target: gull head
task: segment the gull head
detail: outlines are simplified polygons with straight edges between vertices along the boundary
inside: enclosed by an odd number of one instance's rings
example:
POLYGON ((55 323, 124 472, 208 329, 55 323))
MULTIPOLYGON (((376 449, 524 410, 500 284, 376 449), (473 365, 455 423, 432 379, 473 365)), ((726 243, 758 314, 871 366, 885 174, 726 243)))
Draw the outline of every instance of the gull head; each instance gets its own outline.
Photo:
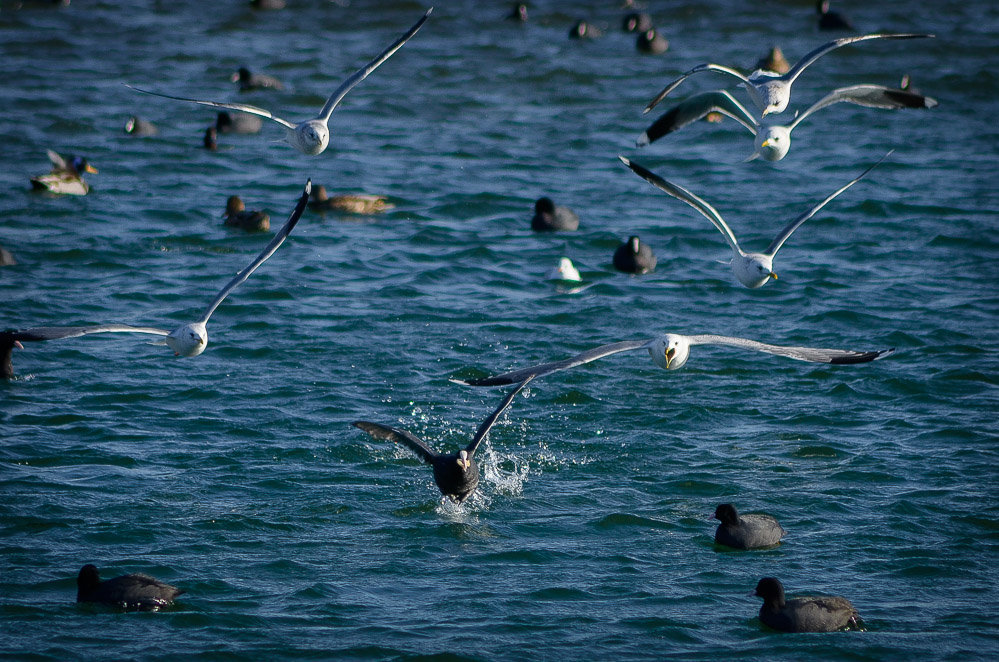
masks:
POLYGON ((329 131, 326 123, 319 119, 314 119, 299 124, 293 131, 289 131, 288 142, 298 150, 307 155, 313 156, 322 153, 327 147, 329 143, 329 131))
POLYGON ((648 350, 655 363, 660 367, 667 370, 675 370, 681 368, 686 362, 689 356, 690 346, 686 337, 681 335, 668 333, 661 336, 655 340, 648 350))
POLYGON ((790 98, 790 84, 783 80, 772 72, 758 70, 749 77, 751 85, 747 86, 755 101, 761 110, 762 117, 773 113, 781 113, 787 108, 790 98))
POLYGON ((791 144, 790 131, 787 126, 770 126, 758 132, 756 139, 756 153, 764 159, 771 162, 781 160, 788 152, 791 144))
POLYGON ((579 272, 573 264, 570 258, 566 257, 561 257, 558 264, 549 274, 550 279, 564 280, 577 282, 581 280, 579 272))
POLYGON ((207 330, 204 323, 193 323, 179 327, 166 336, 165 340, 167 345, 174 351, 177 356, 190 357, 200 355, 207 346, 208 338, 207 330))
POLYGON ((468 452, 465 450, 461 450, 458 455, 457 459, 457 463, 462 472, 466 472, 471 466, 471 461, 468 452))
POLYGON ((772 256, 759 253, 748 253, 734 258, 731 264, 736 277, 745 286, 752 289, 759 288, 772 278, 777 280, 777 275, 773 272, 772 261, 772 256))

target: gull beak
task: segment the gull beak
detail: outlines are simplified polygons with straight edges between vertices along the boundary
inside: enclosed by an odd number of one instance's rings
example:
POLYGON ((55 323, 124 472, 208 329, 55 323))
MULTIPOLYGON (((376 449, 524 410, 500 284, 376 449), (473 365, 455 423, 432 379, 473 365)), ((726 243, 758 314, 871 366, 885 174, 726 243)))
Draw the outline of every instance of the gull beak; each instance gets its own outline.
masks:
POLYGON ((770 272, 769 275, 772 279, 777 280, 778 278, 777 274, 773 272, 770 272))
POLYGON ((761 144, 761 146, 766 147, 768 147, 772 145, 772 142, 769 140, 771 139, 765 139, 761 144))
POLYGON ((18 349, 22 349, 23 350, 24 349, 23 345, 18 341, 16 339, 12 345, 18 349))
POLYGON ((669 369, 670 364, 675 355, 676 351, 675 348, 668 348, 665 352, 666 368, 669 369))
POLYGON ((97 169, 88 163, 84 168, 85 172, 95 174, 99 172, 98 169, 97 169))

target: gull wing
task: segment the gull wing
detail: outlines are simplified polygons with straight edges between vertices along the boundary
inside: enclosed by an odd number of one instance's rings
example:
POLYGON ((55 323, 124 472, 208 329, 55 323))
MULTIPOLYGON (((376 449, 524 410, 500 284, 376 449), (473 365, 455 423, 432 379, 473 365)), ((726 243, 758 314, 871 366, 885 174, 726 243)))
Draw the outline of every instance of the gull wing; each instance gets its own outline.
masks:
POLYGON ((348 92, 383 63, 416 34, 429 17, 433 10, 432 6, 407 32, 395 41, 374 59, 353 74, 340 85, 329 98, 317 117, 324 122, 328 122, 333 111, 348 92))
POLYGON ((749 79, 741 73, 734 69, 720 65, 709 63, 705 63, 695 67, 683 74, 658 93, 647 105, 643 111, 644 114, 649 112, 688 77, 696 73, 707 71, 715 71, 728 74, 737 78, 744 83, 750 83, 749 79))
POLYGON ((78 337, 91 334, 121 332, 140 333, 165 336, 170 334, 168 330, 152 327, 142 327, 119 324, 105 324, 103 325, 56 327, 37 327, 20 330, 5 332, 2 335, 13 340, 24 342, 44 341, 78 337))
POLYGON ((473 455, 478 446, 487 434, 496 421, 509 406, 517 394, 533 379, 535 375, 530 375, 508 393, 498 408, 485 419, 476 432, 471 442, 466 448, 469 455, 473 455))
POLYGON ((895 351, 895 348, 873 351, 861 351, 817 348, 797 346, 782 346, 763 343, 743 338, 708 334, 687 336, 690 345, 707 344, 718 344, 763 352, 803 361, 836 364, 853 364, 869 362, 891 354, 895 351))
POLYGON ((828 42, 812 50, 803 57, 786 73, 779 77, 788 82, 793 82, 802 72, 808 66, 820 57, 830 51, 843 46, 862 41, 874 39, 898 39, 931 38, 935 35, 927 34, 897 33, 877 33, 839 38, 828 42))
POLYGON ((724 90, 719 90, 695 95, 672 108, 653 123, 638 139, 637 145, 641 147, 655 141, 665 135, 679 129, 704 117, 711 112, 719 112, 737 121, 756 135, 760 124, 731 94, 724 90))
POLYGON ((278 249, 295 226, 301 217, 308 202, 311 191, 311 178, 306 183, 304 190, 294 210, 286 223, 275 235, 270 242, 256 258, 246 267, 237 273, 235 277, 226 284, 218 294, 215 299, 206 309, 199 321, 202 324, 206 323, 219 304, 239 285, 243 282, 264 262, 278 249))
POLYGON ((461 384, 473 386, 489 386, 509 384, 524 381, 521 386, 525 385, 531 378, 541 377, 587 363, 606 356, 626 351, 648 348, 653 341, 645 340, 632 340, 613 343, 597 347, 583 352, 575 356, 563 360, 545 363, 481 379, 451 380, 461 384))
POLYGON ((793 220, 781 231, 764 252, 765 254, 773 257, 782 245, 799 226, 814 215, 823 207, 833 199, 856 183, 865 176, 875 167, 885 160, 895 150, 891 150, 884 156, 858 176, 828 196, 819 203, 793 220))
POLYGON ((840 88, 834 90, 811 106, 798 116, 787 128, 791 130, 806 117, 817 110, 836 103, 845 102, 866 107, 886 109, 923 108, 931 108, 937 105, 937 101, 933 98, 899 89, 878 85, 868 85, 864 84, 840 88))
POLYGON ((406 431, 374 423, 362 421, 356 421, 351 424, 366 432, 374 438, 403 444, 408 447, 427 463, 431 464, 439 454, 430 449, 421 439, 406 431))
POLYGON ((254 106, 245 104, 217 102, 169 95, 143 89, 128 84, 124 84, 129 88, 141 93, 177 100, 195 103, 208 106, 235 110, 253 114, 272 120, 290 129, 295 129, 296 125, 274 115, 270 111, 254 106))
POLYGON ((668 194, 685 202, 703 214, 722 234, 734 252, 741 254, 742 252, 734 235, 730 228, 717 211, 708 203, 689 191, 664 179, 640 165, 622 156, 618 156, 620 160, 634 172, 650 183, 668 194))

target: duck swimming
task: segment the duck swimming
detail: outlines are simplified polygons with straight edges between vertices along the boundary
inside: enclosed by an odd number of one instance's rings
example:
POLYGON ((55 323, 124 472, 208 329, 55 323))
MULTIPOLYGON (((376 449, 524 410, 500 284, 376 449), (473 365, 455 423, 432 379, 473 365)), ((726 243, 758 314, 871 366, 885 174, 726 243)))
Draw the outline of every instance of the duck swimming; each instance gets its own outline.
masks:
POLYGON ((382 212, 395 206, 388 202, 386 196, 358 193, 341 194, 329 196, 324 186, 320 185, 314 188, 308 205, 310 209, 321 212, 328 211, 338 211, 362 215, 369 215, 382 212))
POLYGON ((85 195, 89 190, 89 186, 82 177, 82 173, 98 173, 97 169, 90 165, 85 158, 78 156, 72 156, 66 159, 52 150, 46 150, 53 167, 50 173, 32 177, 31 182, 34 189, 43 190, 58 194, 75 195, 85 195))
POLYGON ((225 212, 223 215, 224 221, 224 225, 230 227, 237 227, 249 231, 266 231, 270 229, 269 215, 261 211, 255 210, 246 210, 245 205, 239 196, 233 195, 228 198, 225 212))

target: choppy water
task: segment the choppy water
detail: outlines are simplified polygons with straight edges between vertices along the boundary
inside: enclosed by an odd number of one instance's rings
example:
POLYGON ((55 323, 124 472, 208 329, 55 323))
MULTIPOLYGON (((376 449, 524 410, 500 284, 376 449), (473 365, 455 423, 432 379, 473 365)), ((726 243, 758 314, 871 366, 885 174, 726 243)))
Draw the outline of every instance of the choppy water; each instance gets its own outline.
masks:
MULTIPOLYGON (((999 12, 988 3, 841 3, 863 30, 934 31, 935 41, 866 43, 829 53, 794 84, 801 108, 834 86, 863 82, 894 84, 905 71, 941 104, 931 111, 879 112, 840 104, 805 120, 785 161, 742 163, 752 141, 734 122, 694 126, 640 151, 632 145, 649 120, 639 110, 668 79, 704 60, 748 67, 774 42, 793 60, 829 37, 814 30, 812 2, 656 3, 650 8, 672 43, 663 57, 637 56, 612 3, 531 3, 531 24, 501 22, 507 3, 442 2, 418 36, 352 92, 334 115, 332 148, 316 159, 293 153, 272 125, 256 136, 223 136, 218 154, 198 148, 211 109, 137 95, 123 81, 186 96, 240 99, 297 120, 311 115, 337 83, 411 24, 425 7, 415 2, 291 3, 291 10, 256 15, 241 2, 79 2, 60 8, 0 12, 0 68, 3 84, 0 241, 20 262, 0 270, 3 327, 118 321, 171 327, 194 318, 210 296, 267 241, 223 228, 219 216, 230 193, 285 219, 307 176, 331 189, 388 194, 397 207, 378 218, 307 215, 284 246, 212 317, 210 348, 197 359, 179 359, 138 337, 95 337, 32 345, 14 355, 18 379, 0 385, 0 650, 15 658, 372 659, 948 659, 993 658, 999 651, 996 568, 999 533, 996 475, 997 339, 996 113, 999 12), (821 366, 700 346, 685 369, 665 374, 640 354, 620 354, 529 386, 479 451, 486 479, 462 508, 440 502, 429 472, 406 451, 371 439, 348 424, 359 417, 411 429, 442 450, 463 445, 502 394, 448 381, 564 356, 601 344, 665 331, 740 335, 778 343, 870 349, 897 346, 896 356, 864 366, 821 366), (624 153, 712 201, 749 247, 765 246, 783 224, 895 147, 891 158, 797 231, 777 257, 780 280, 754 292, 734 284, 722 238, 699 214, 632 175, 615 158, 624 153), (780 577, 790 593, 831 592, 853 600, 867 623, 867 633, 779 635, 760 626, 752 587, 765 574, 780 577), (113 574, 145 571, 188 591, 175 609, 149 615, 76 606, 75 573, 88 561, 113 574), (714 549, 712 511, 722 500, 773 513, 790 533, 781 547, 758 554, 714 549), (45 148, 86 155, 100 170, 87 197, 50 197, 30 192, 27 178, 46 170, 45 148), (534 199, 544 193, 580 212, 580 231, 541 237, 527 227, 534 199), (636 278, 613 272, 610 254, 629 233, 643 237, 660 257, 656 273, 636 278), (227 76, 241 64, 282 77, 287 90, 238 95, 227 76), (574 258, 591 287, 570 293, 543 278, 562 254, 574 258), (583 15, 609 28, 598 42, 570 43, 567 27, 583 15), (134 140, 121 131, 133 112, 158 123, 159 136, 134 140)), ((687 93, 725 82, 704 74, 685 83, 687 93)))

